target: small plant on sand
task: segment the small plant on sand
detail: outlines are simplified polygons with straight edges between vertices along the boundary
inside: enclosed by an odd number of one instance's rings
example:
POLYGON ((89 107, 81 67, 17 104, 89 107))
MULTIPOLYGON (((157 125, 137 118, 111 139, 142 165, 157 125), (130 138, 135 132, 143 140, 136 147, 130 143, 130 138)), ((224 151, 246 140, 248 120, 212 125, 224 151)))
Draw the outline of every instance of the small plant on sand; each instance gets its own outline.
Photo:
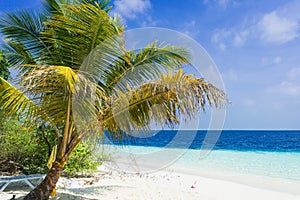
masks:
POLYGON ((69 160, 64 169, 65 172, 68 177, 88 176, 93 173, 97 171, 97 167, 101 165, 103 160, 103 159, 98 153, 95 148, 96 148, 94 143, 87 142, 83 142, 78 145, 77 146, 72 153, 69 158, 69 160))

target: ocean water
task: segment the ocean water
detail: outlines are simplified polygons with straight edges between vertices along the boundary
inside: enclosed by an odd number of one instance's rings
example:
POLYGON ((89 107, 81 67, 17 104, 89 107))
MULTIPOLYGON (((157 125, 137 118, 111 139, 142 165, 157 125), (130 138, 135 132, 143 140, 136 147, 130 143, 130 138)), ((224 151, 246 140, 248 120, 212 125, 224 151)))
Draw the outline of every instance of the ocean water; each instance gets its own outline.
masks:
POLYGON ((219 131, 212 131, 208 132, 203 130, 199 131, 183 130, 178 131, 170 130, 164 130, 160 131, 150 131, 146 133, 141 133, 135 138, 133 134, 121 141, 111 142, 107 137, 106 143, 110 143, 118 145, 123 144, 138 146, 156 147, 165 148, 178 148, 201 149, 205 138, 207 134, 214 135, 220 135, 214 147, 215 150, 251 151, 285 152, 300 152, 300 131, 253 131, 239 130, 231 131, 227 130, 219 131))
POLYGON ((187 167, 195 171, 212 171, 218 173, 245 174, 287 180, 300 183, 300 131, 228 131, 216 132, 210 132, 208 137, 207 131, 168 131, 151 131, 129 139, 125 138, 123 141, 113 142, 106 138, 105 143, 112 148, 115 153, 116 157, 125 162, 129 161, 127 167, 133 165, 137 168, 141 165, 149 164, 149 166, 159 169, 166 166, 175 165, 185 168, 187 167), (204 139, 210 137, 209 141, 204 139), (213 147, 212 151, 209 147, 213 147), (125 146, 120 144, 126 144, 125 146))

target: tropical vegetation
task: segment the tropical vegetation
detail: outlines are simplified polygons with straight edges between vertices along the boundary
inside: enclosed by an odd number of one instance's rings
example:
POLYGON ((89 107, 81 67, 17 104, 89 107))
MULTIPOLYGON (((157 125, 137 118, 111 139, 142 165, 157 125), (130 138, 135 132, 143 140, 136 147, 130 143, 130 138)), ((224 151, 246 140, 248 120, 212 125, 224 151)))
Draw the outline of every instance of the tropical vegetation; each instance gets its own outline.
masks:
MULTIPOLYGON (((10 73, 8 69, 9 66, 5 57, 3 54, 3 53, 0 49, 0 77, 1 77, 6 80, 9 78, 10 73)), ((0 111, 0 132, 3 128, 4 118, 3 118, 1 110, 0 111)))
MULTIPOLYGON (((10 117, 5 117, 5 115, 0 113, 0 153, 0 174, 5 175, 12 175, 44 173, 48 172, 47 163, 51 154, 52 147, 55 145, 55 138, 51 129, 47 127, 24 126, 24 119, 21 119, 14 116, 10 117)), ((96 149, 98 145, 97 143, 82 142, 76 147, 72 153, 64 169, 64 175, 69 177, 86 176, 90 176, 90 174, 96 171, 98 166, 103 162, 103 159, 110 158, 105 153, 96 149)))
POLYGON ((44 0, 44 11, 25 10, 6 14, 0 21, 0 28, 6 43, 3 48, 9 64, 19 72, 18 77, 13 84, 1 78, 0 83, 0 105, 7 115, 15 115, 25 117, 27 122, 52 127, 55 140, 53 150, 57 149, 50 166, 49 172, 43 181, 25 197, 25 200, 48 199, 55 189, 56 184, 71 154, 78 145, 84 140, 103 137, 105 131, 112 139, 121 139, 127 131, 148 130, 152 123, 173 126, 183 120, 194 116, 207 105, 219 106, 226 103, 226 97, 224 93, 203 79, 184 73, 181 67, 190 64, 190 55, 186 49, 154 42, 139 51, 126 49, 126 42, 123 37, 124 29, 117 17, 112 18, 108 13, 110 9, 109 1, 83 0, 44 0))
POLYGON ((9 66, 5 57, 3 54, 3 53, 0 49, 0 77, 4 78, 6 80, 8 79, 10 74, 9 69, 8 71, 9 66))
MULTIPOLYGON (((54 139, 53 128, 44 126, 35 127, 35 124, 31 126, 24 126, 27 122, 21 117, 15 116, 6 116, 0 109, 0 153, 1 151, 0 160, 0 173, 6 175, 23 174, 44 173, 48 171, 47 162, 51 153, 52 147, 55 143, 54 139)), ((98 166, 102 163, 103 159, 108 158, 104 151, 99 156, 99 152, 95 148, 97 144, 84 142, 77 146, 71 155, 67 164, 64 169, 64 175, 69 177, 78 176, 85 176, 96 171, 98 166)), ((2 51, 0 49, 0 77, 6 80, 10 77, 9 65, 2 51)))

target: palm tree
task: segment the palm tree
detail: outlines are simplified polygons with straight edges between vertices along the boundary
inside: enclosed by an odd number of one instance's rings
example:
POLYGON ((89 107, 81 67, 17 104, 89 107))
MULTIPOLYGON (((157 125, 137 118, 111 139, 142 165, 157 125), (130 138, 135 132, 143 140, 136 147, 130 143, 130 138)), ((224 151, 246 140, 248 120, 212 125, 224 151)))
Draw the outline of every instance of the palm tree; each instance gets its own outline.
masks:
POLYGON ((119 20, 108 15, 108 1, 66 0, 46 0, 44 12, 28 11, 20 11, 7 15, 0 20, 1 31, 5 38, 6 43, 4 47, 9 64, 18 70, 19 74, 14 85, 0 77, 0 107, 8 114, 15 114, 26 117, 35 123, 45 124, 55 129, 57 152, 47 175, 39 185, 24 198, 27 199, 48 199, 52 192, 70 155, 74 149, 83 139, 93 136, 101 137, 106 130, 113 139, 120 139, 126 131, 139 130, 148 130, 151 123, 156 122, 162 125, 166 124, 172 126, 179 122, 180 117, 186 119, 193 116, 207 104, 217 106, 226 104, 226 97, 223 92, 201 78, 195 78, 191 75, 184 74, 180 67, 189 63, 189 53, 185 49, 168 45, 164 46, 155 42, 150 44, 140 51, 130 51, 125 48, 125 42, 123 37, 124 27, 119 24, 119 20), (151 109, 155 105, 159 105, 159 109, 151 109))

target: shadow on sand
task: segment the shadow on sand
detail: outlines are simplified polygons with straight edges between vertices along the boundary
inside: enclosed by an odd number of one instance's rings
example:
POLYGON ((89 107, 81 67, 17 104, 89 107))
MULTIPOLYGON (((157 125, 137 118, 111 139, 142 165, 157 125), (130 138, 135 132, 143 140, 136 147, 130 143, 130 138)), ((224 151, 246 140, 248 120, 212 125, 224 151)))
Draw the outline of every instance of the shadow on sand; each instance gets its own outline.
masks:
MULTIPOLYGON (((108 193, 111 191, 117 190, 119 188, 124 188, 124 186, 121 186, 116 185, 112 186, 94 186, 82 188, 63 189, 59 189, 56 197, 49 198, 52 200, 99 200, 104 193, 108 193)), ((14 199, 16 200, 23 200, 24 196, 30 191, 25 190, 27 191, 18 191, 17 198, 14 199), (22 193, 21 197, 20 193, 22 193)), ((12 196, 6 200, 10 200, 13 196, 13 195, 17 193, 12 192, 7 195, 12 196)))

